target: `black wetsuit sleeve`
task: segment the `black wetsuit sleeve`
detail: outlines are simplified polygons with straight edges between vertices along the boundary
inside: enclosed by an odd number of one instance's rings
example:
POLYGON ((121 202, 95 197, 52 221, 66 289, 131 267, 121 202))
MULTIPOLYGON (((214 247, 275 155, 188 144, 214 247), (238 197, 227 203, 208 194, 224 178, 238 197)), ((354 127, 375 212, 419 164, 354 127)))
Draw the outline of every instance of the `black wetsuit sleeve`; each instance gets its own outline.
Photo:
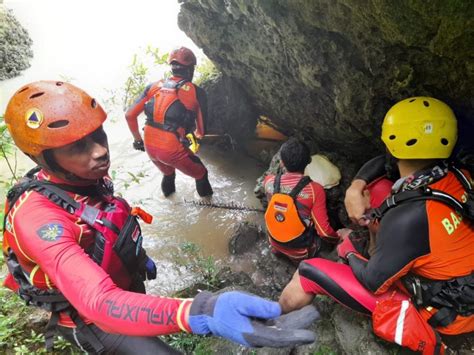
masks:
POLYGON ((195 84, 196 91, 196 95, 201 111, 203 119, 204 127, 204 131, 207 132, 208 130, 208 114, 207 95, 205 91, 205 90, 200 87, 196 85, 195 84))
POLYGON ((354 178, 355 179, 361 179, 368 183, 386 174, 386 168, 385 164, 386 160, 385 155, 380 155, 374 158, 373 158, 365 163, 359 170, 354 178))
POLYGON ((368 289, 373 292, 379 291, 384 292, 391 284, 409 271, 411 263, 419 257, 430 253, 429 234, 428 220, 425 207, 426 201, 412 201, 396 207, 386 213, 381 222, 377 236, 376 249, 374 254, 368 261, 362 260, 355 255, 349 255, 348 260, 351 267, 357 279, 368 289))

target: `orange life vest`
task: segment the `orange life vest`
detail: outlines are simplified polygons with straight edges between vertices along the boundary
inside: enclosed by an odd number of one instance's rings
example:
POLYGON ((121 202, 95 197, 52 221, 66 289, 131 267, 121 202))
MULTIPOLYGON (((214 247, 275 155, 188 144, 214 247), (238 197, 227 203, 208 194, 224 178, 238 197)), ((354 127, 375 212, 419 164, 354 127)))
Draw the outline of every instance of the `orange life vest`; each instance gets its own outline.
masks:
POLYGON ((186 132, 192 132, 195 124, 196 113, 187 109, 178 97, 178 92, 181 88, 185 89, 185 84, 190 80, 184 79, 177 82, 173 80, 168 79, 157 88, 153 88, 149 90, 149 94, 154 100, 148 102, 146 105, 153 103, 153 118, 147 117, 146 124, 163 130, 175 132, 180 128, 184 128, 186 132))
POLYGON ((308 176, 303 176, 296 186, 287 194, 280 192, 280 186, 281 174, 277 174, 274 181, 274 189, 273 194, 266 211, 265 215, 265 219, 267 230, 271 238, 280 243, 290 243, 303 236, 307 235, 307 230, 313 226, 311 222, 309 226, 303 221, 298 212, 296 204, 296 198, 302 189, 312 181, 308 176))

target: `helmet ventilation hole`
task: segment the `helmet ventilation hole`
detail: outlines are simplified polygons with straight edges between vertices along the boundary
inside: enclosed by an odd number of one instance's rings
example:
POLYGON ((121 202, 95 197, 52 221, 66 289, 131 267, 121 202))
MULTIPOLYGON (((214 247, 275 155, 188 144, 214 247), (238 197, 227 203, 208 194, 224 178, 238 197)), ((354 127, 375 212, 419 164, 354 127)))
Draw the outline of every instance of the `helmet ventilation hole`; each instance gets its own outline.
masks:
POLYGON ((56 86, 62 86, 63 84, 63 82, 56 82, 56 86))
POLYGON ((408 146, 412 146, 416 144, 417 143, 417 139, 410 139, 410 140, 406 142, 407 147, 408 146))
POLYGON ((449 143, 448 139, 444 138, 441 139, 441 144, 445 146, 447 146, 449 143))
POLYGON ((29 97, 31 99, 36 98, 43 95, 45 93, 43 92, 38 92, 40 93, 36 93, 34 94, 29 97))
POLYGON ((390 135, 389 138, 391 140, 393 140, 397 137, 394 135, 390 135))
POLYGON ((412 99, 408 101, 411 103, 413 102, 416 101, 416 99, 412 99))
POLYGON ((29 87, 24 87, 24 88, 18 91, 18 93, 24 92, 25 91, 29 89, 29 87))
POLYGON ((428 101, 423 101, 423 103, 425 107, 429 107, 430 105, 428 101))
POLYGON ((59 121, 55 121, 49 124, 48 125, 49 128, 59 128, 64 127, 70 124, 68 120, 57 120, 59 121))
POLYGON ((97 103, 95 99, 93 98, 91 101, 91 106, 92 108, 96 108, 97 107, 97 103))

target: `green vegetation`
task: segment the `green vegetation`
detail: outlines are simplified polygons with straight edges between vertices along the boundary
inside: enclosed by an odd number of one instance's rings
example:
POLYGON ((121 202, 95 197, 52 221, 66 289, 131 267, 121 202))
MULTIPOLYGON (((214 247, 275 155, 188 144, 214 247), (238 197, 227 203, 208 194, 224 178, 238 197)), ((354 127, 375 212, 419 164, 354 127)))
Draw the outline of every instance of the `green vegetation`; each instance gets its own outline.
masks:
POLYGON ((213 62, 206 58, 202 61, 202 63, 196 66, 196 73, 194 82, 198 85, 200 85, 205 82, 208 81, 214 80, 220 76, 221 74, 215 66, 213 62))
POLYGON ((185 242, 180 246, 181 253, 173 255, 177 264, 185 267, 192 272, 200 277, 197 281, 201 287, 211 291, 217 290, 219 285, 219 277, 218 279, 219 268, 217 267, 215 259, 211 256, 206 257, 202 256, 200 249, 197 245, 191 242, 185 242))
MULTIPOLYGON (((47 318, 44 318, 44 322, 34 325, 31 324, 31 315, 33 308, 26 306, 23 300, 6 288, 0 288, 0 351, 3 353, 26 354, 46 354, 43 332, 46 325, 47 318)), ((80 352, 76 351, 69 342, 58 336, 54 344, 54 349, 53 353, 60 354, 80 354, 80 352)))
POLYGON ((168 344, 174 348, 183 352, 186 354, 201 355, 206 355, 212 352, 210 347, 212 339, 201 336, 184 333, 176 333, 163 337, 163 340, 168 344))

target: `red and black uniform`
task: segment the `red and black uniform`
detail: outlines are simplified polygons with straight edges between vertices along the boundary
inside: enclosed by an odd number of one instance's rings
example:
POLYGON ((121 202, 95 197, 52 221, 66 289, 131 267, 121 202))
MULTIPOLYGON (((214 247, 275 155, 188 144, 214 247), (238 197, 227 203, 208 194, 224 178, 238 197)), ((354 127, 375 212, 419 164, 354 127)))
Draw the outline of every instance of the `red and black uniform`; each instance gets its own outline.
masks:
POLYGON ((146 124, 144 130, 144 139, 145 149, 153 162, 165 176, 173 175, 176 169, 196 179, 201 179, 206 175, 207 170, 198 157, 186 146, 181 143, 186 134, 193 131, 195 126, 195 133, 197 138, 201 138, 205 133, 204 123, 207 117, 207 103, 205 91, 191 82, 177 76, 173 76, 165 81, 162 80, 149 85, 126 113, 126 117, 129 128, 135 137, 138 133, 138 125, 137 118, 140 113, 145 112, 148 123, 159 122, 161 128, 151 124, 146 124), (170 106, 161 103, 156 96, 164 85, 173 90, 173 84, 176 88, 176 93, 178 100, 170 106))
MULTIPOLYGON (((4 234, 4 241, 14 253, 23 270, 28 274, 31 284, 41 289, 50 290, 59 290, 77 311, 81 318, 88 324, 94 324, 97 331, 109 336, 109 340, 113 339, 116 344, 127 344, 127 337, 131 341, 137 337, 150 337, 177 332, 181 330, 189 331, 184 316, 192 301, 141 294, 119 288, 108 274, 89 257, 90 249, 94 244, 95 232, 84 222, 52 202, 46 197, 35 191, 31 190, 24 193, 16 202, 7 215, 4 234), (107 333, 121 334, 116 336, 107 333)), ((95 197, 83 196, 68 192, 71 197, 86 204, 100 208, 105 202, 103 197, 95 197)), ((45 180, 58 184, 69 184, 41 171, 38 175, 38 180, 45 180)), ((66 314, 61 314, 59 322, 63 329, 74 328, 74 324, 66 314)), ((5 281, 5 286, 16 288, 10 274, 5 281)), ((151 346, 145 341, 143 346, 151 346)))
MULTIPOLYGON (((440 201, 429 200, 408 201, 389 210, 382 218, 378 229, 376 249, 374 254, 368 261, 357 254, 348 254, 349 266, 343 265, 320 259, 307 260, 300 265, 301 285, 306 292, 328 294, 343 304, 363 313, 371 314, 377 300, 394 296, 407 299, 410 297, 400 282, 404 276, 415 275, 430 280, 446 280, 470 275, 474 269, 474 227, 472 221, 462 217, 449 206, 440 201)), ((430 188, 442 191, 461 201, 465 201, 467 193, 463 186, 450 170, 441 178, 429 184, 430 188)), ((474 331, 474 315, 466 317, 458 315, 454 322, 444 327, 437 327, 438 331, 445 334, 456 334, 474 331)), ((437 310, 431 307, 418 309, 424 319, 428 320, 437 310)), ((427 172, 422 172, 409 178, 413 181, 427 172)), ((396 185, 403 186, 404 181, 400 180, 396 185)))
MULTIPOLYGON (((304 187, 297 196, 296 200, 296 204, 299 216, 307 225, 314 224, 314 241, 309 247, 299 248, 286 248, 269 237, 273 249, 282 253, 295 260, 300 260, 313 256, 318 244, 317 237, 331 243, 336 243, 339 239, 336 233, 330 225, 327 213, 325 189, 316 182, 312 181, 304 187)), ((280 185, 280 191, 287 194, 297 185, 304 175, 297 172, 287 172, 281 176, 280 185)), ((275 175, 267 175, 264 180, 264 189, 269 202, 274 192, 274 187, 275 175)))

